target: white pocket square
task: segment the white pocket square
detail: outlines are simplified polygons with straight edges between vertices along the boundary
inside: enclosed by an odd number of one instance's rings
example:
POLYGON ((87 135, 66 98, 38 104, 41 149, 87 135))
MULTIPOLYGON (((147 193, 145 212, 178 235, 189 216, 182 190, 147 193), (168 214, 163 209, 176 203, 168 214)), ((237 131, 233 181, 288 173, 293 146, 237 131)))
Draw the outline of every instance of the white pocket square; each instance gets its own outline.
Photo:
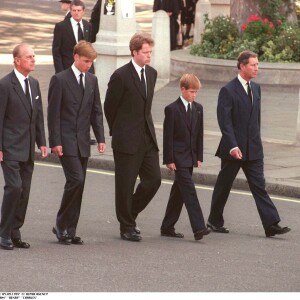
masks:
POLYGON ((36 100, 39 99, 39 96, 36 96, 35 100, 36 98, 36 100))

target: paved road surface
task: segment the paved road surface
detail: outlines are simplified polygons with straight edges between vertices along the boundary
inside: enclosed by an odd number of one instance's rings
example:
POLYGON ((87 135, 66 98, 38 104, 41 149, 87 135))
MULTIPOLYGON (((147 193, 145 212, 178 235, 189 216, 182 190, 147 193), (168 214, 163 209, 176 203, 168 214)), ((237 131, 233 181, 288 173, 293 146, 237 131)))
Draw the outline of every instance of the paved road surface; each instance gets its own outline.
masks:
MULTIPOLYGON (((300 291, 300 263, 299 259, 300 237, 297 229, 284 236, 276 238, 265 238, 252 196, 239 192, 232 194, 225 211, 226 225, 231 231, 228 235, 213 233, 198 242, 194 241, 185 208, 176 228, 185 234, 185 239, 162 238, 159 234, 159 228, 163 217, 170 188, 170 182, 164 181, 156 196, 143 213, 138 217, 138 224, 142 231, 143 240, 138 244, 121 240, 118 233, 118 223, 115 216, 114 205, 114 173, 94 169, 88 172, 81 216, 77 232, 85 241, 84 246, 66 246, 58 244, 51 231, 59 205, 64 182, 63 170, 58 165, 50 166, 36 163, 31 196, 26 222, 22 231, 23 239, 31 243, 31 248, 27 250, 17 249, 10 251, 0 250, 0 291, 92 292, 128 292, 173 292, 262 291, 275 292, 282 291, 291 292, 300 291)), ((300 222, 298 213, 300 202, 296 199, 275 198, 275 202, 283 219, 287 220, 293 228, 299 228, 300 222)), ((205 218, 209 211, 212 188, 200 187, 197 190, 205 218)), ((2 176, 0 182, 2 188, 2 176)))

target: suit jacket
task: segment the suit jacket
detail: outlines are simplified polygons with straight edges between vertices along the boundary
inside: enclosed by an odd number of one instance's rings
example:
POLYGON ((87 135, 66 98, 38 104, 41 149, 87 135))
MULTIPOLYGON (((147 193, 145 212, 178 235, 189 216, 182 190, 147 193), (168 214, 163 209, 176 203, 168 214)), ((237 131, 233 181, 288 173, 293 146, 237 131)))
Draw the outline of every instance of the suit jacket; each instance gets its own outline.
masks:
MULTIPOLYGON (((68 68, 73 64, 74 60, 73 55, 73 51, 76 44, 76 40, 74 34, 70 18, 67 18, 62 21, 56 24, 54 30, 53 42, 52 47, 53 60, 54 60, 55 73, 60 72, 68 68)), ((82 20, 84 29, 83 32, 85 41, 91 41, 91 25, 87 20, 82 20)))
POLYGON ((165 107, 165 115, 163 131, 163 164, 175 163, 176 167, 186 167, 197 166, 197 161, 203 161, 203 108, 201 104, 192 101, 192 123, 190 124, 187 118, 187 113, 184 105, 180 97, 176 101, 165 107))
POLYGON ((151 113, 151 109, 157 74, 156 70, 150 66, 146 65, 145 70, 147 86, 147 99, 144 95, 140 79, 131 61, 129 63, 116 70, 112 75, 109 82, 104 105, 104 111, 108 123, 110 134, 112 137, 112 148, 117 151, 130 154, 133 154, 137 152, 140 144, 143 140, 145 136, 145 131, 149 130, 152 139, 158 151, 157 143, 154 126, 151 113))
POLYGON ((48 118, 49 144, 51 148, 60 145, 62 146, 64 155, 69 156, 73 156, 90 157, 90 126, 92 126, 97 143, 105 143, 103 121, 103 116, 97 79, 96 76, 90 73, 86 73, 84 94, 83 98, 80 96, 81 92, 78 82, 72 69, 70 68, 53 76, 50 81, 48 99, 48 118))
POLYGON ((251 85, 253 97, 253 105, 251 105, 247 94, 237 77, 220 89, 218 101, 217 114, 219 126, 222 133, 222 137, 215 156, 225 159, 234 159, 229 153, 232 148, 239 147, 243 155, 243 160, 255 160, 263 158, 263 149, 260 132, 261 114, 261 93, 260 86, 254 82, 251 81, 251 85))
POLYGON ((163 10, 167 12, 171 12, 173 13, 172 16, 176 19, 177 19, 179 12, 179 1, 177 0, 154 0, 153 8, 153 12, 155 12, 159 10, 163 10))
POLYGON ((101 11, 102 0, 98 0, 94 6, 91 15, 90 22, 92 26, 91 42, 94 43, 96 40, 96 36, 99 30, 100 21, 101 11))
POLYGON ((13 70, 11 73, 10 73, 0 80, 0 93, 1 97, 0 106, 0 150, 3 151, 4 160, 26 161, 29 159, 34 160, 35 144, 36 143, 38 147, 46 146, 43 112, 41 95, 38 81, 29 75, 29 81, 32 97, 32 108, 28 101, 21 85, 13 70))

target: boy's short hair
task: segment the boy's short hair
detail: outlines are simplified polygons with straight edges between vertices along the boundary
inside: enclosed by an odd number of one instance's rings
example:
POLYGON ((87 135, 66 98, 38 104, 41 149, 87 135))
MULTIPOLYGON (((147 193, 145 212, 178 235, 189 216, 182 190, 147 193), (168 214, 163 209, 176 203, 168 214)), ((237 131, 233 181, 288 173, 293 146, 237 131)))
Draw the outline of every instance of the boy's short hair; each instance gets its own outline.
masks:
POLYGON ((97 53, 95 49, 93 47, 91 43, 84 40, 81 40, 76 44, 74 48, 73 55, 78 54, 79 56, 83 56, 88 57, 88 58, 93 60, 96 59, 97 55, 97 53))
POLYGON ((180 80, 180 88, 190 89, 194 89, 199 90, 201 87, 201 83, 197 76, 193 74, 183 74, 180 80))

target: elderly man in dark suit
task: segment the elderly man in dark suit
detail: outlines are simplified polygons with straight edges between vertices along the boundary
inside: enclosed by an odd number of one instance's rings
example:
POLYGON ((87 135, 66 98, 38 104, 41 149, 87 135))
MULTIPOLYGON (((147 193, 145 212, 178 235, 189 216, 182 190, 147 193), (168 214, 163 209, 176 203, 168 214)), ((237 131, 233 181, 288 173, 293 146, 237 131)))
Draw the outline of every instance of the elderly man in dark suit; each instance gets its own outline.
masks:
MULTIPOLYGON (((52 50, 55 72, 56 73, 60 72, 67 69, 74 63, 73 53, 74 46, 81 40, 91 41, 91 24, 87 21, 82 19, 85 11, 85 5, 83 1, 77 0, 73 0, 70 6, 71 8, 71 13, 72 17, 64 20, 60 22, 55 25, 53 39, 52 50)), ((93 66, 92 64, 90 72, 94 73, 93 70, 93 66)))
POLYGON ((46 157, 48 153, 46 145, 41 95, 38 81, 28 74, 35 69, 35 55, 33 50, 28 44, 22 43, 14 48, 13 54, 15 69, 10 73, 0 80, 0 93, 1 97, 0 106, 0 159, 5 182, 4 192, 1 212, 0 235, 0 246, 4 249, 11 250, 15 247, 20 248, 30 248, 29 243, 22 241, 20 229, 24 223, 29 197, 34 164, 35 142, 40 149, 42 157, 46 157))
POLYGON ((175 172, 175 180, 171 190, 169 199, 164 219, 161 226, 161 235, 170 237, 183 238, 184 235, 175 231, 175 225, 179 218, 184 203, 187 210, 194 235, 195 240, 201 240, 203 237, 211 232, 206 228, 194 183, 192 177, 193 167, 201 167, 203 160, 203 108, 201 104, 195 102, 197 93, 201 86, 199 79, 193 74, 184 74, 180 80, 181 96, 174 102, 165 107, 165 116, 163 129, 163 162, 169 170, 175 172))
POLYGON ((82 239, 76 235, 77 226, 79 219, 86 174, 87 165, 90 154, 90 127, 92 126, 98 145, 99 154, 105 152, 105 144, 102 109, 100 99, 97 77, 88 71, 97 54, 89 42, 81 41, 74 47, 74 64, 68 69, 53 76, 49 85, 48 106, 48 117, 49 143, 53 153, 58 156, 62 165, 66 179, 61 205, 56 218, 56 225, 53 229, 53 233, 55 233, 59 242, 66 244, 83 244, 82 239))
POLYGON ((156 70, 149 66, 154 42, 150 35, 143 33, 137 33, 131 38, 129 46, 132 56, 132 60, 127 64, 116 70, 112 75, 109 82, 104 105, 104 109, 110 132, 115 164, 115 196, 117 217, 120 224, 120 233, 122 239, 130 241, 141 241, 140 231, 136 224, 136 219, 138 215, 148 204, 156 193, 161 183, 161 177, 159 164, 158 149, 154 126, 151 113, 151 107, 157 75, 156 70), (138 174, 141 179, 134 193, 134 189, 138 174))
POLYGON ((251 80, 256 77, 258 70, 258 59, 256 54, 248 50, 241 53, 238 58, 237 64, 239 71, 238 76, 221 88, 218 100, 217 115, 222 137, 215 156, 221 157, 221 169, 217 179, 212 197, 211 209, 207 226, 216 232, 225 233, 230 231, 224 227, 223 212, 234 180, 241 167, 244 172, 253 196, 267 237, 269 237, 279 234, 285 234, 291 230, 287 227, 281 227, 278 223, 280 222, 280 218, 276 208, 269 196, 266 190, 265 185, 263 155, 263 147, 260 134, 261 120, 261 90, 259 85, 251 80))

